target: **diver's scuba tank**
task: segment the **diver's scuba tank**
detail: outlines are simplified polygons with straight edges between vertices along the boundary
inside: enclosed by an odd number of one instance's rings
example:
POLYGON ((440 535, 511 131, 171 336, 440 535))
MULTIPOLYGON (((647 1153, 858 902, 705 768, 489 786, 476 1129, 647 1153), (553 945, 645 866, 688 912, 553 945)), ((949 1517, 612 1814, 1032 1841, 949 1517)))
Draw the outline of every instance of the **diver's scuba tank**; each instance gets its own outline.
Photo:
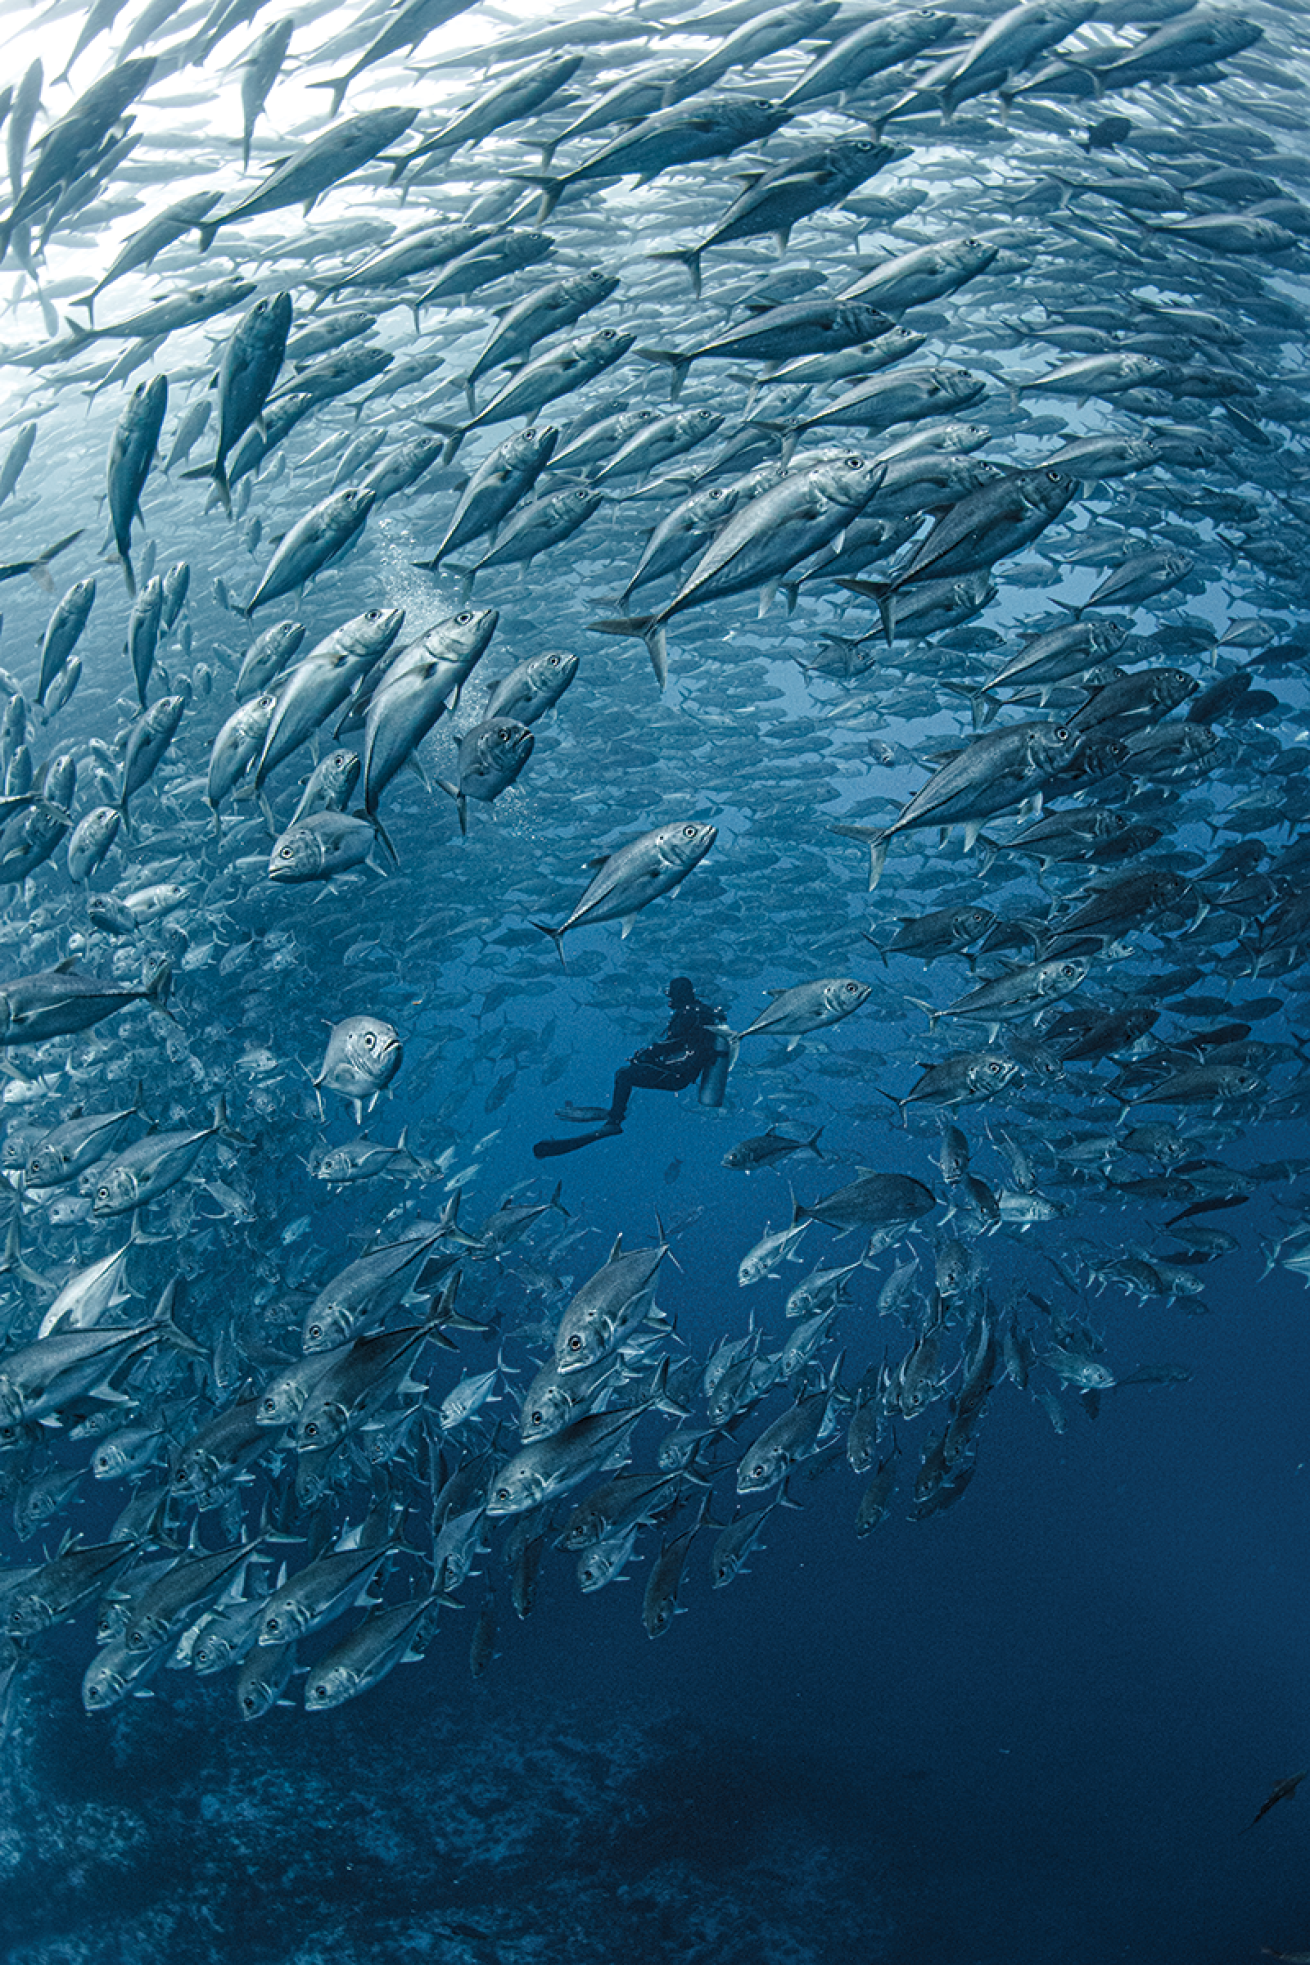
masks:
POLYGON ((736 1046, 731 1032, 721 1023, 713 1031, 715 1042, 715 1055, 703 1069, 699 1082, 699 1104, 704 1107, 716 1108, 722 1105, 725 1094, 729 1070, 734 1059, 736 1046))

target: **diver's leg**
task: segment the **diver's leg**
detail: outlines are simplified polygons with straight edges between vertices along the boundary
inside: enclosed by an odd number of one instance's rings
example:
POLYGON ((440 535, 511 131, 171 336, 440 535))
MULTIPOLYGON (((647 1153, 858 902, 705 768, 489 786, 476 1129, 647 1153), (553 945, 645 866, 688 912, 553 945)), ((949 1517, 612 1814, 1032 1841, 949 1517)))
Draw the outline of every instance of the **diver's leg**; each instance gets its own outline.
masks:
POLYGON ((642 1083, 643 1067, 628 1064, 621 1067, 615 1075, 610 1107, 606 1116, 612 1125, 621 1126, 635 1085, 642 1083))

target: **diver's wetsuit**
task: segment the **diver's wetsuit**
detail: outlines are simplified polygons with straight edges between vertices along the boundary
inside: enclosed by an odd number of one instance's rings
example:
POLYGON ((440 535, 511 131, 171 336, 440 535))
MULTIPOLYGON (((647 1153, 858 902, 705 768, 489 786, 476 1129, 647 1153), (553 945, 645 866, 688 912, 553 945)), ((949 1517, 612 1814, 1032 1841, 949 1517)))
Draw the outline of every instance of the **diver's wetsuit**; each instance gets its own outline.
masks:
POLYGON ((622 1124, 633 1088, 681 1091, 699 1078, 718 1055, 718 1042, 709 1026, 721 1022, 722 1012, 693 997, 691 1002, 674 1007, 662 1039, 638 1051, 615 1075, 609 1118, 612 1123, 622 1124))
POLYGON ((721 1103, 728 1062, 726 1039, 715 1033, 715 1026, 722 1024, 724 1012, 698 999, 689 978, 674 977, 667 988, 671 1014, 662 1038, 640 1050, 616 1072, 609 1109, 564 1107, 558 1116, 573 1124, 599 1124, 595 1130, 568 1139, 538 1141, 532 1149, 536 1158, 549 1157, 578 1149, 592 1141, 620 1133, 632 1091, 638 1088, 678 1092, 700 1079, 704 1104, 721 1103))

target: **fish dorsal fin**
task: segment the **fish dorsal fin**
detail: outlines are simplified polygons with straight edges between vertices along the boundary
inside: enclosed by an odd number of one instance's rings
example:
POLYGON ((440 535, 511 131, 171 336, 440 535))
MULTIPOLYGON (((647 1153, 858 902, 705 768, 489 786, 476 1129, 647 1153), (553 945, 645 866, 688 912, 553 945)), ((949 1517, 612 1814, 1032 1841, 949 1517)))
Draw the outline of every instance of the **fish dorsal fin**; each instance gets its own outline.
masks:
POLYGON ((609 1255, 608 1260, 611 1263, 618 1259, 622 1252, 622 1232, 620 1231, 616 1236, 615 1241, 609 1255))
POLYGON ((67 973, 75 968, 79 957, 75 954, 71 954, 55 964, 54 973, 62 974, 67 973))

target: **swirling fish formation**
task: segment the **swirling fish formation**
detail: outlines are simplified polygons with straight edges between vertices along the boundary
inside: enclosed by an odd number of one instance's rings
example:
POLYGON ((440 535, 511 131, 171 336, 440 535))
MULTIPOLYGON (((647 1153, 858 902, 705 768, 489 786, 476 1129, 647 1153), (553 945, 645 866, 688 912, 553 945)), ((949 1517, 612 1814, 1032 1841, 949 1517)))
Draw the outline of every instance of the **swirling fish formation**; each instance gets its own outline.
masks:
POLYGON ((975 1474, 983 1419, 1031 1396, 1056 1426, 1131 1384, 1186 1380, 1187 1365, 1133 1361, 1133 1300, 1203 1308, 1206 1268, 1253 1252, 1310 1279, 1310 1226, 1283 1122, 1303 1120, 1309 791, 1302 586, 1309 547, 1304 29, 1294 9, 1149 0, 1038 0, 907 11, 832 1, 555 13, 515 30, 457 0, 258 22, 259 0, 216 0, 202 20, 156 6, 17 24, 30 63, 5 91, 8 440, 0 471, 8 593, 0 779, 7 1226, 0 1349, 0 1486, 14 1525, 0 1596, 10 1679, 64 1620, 87 1629, 86 1709, 102 1712, 169 1666, 231 1671, 247 1718, 300 1685, 311 1712, 355 1696, 427 1650, 448 1607, 473 1600, 471 1668, 490 1664, 500 1599, 526 1617, 561 1546, 590 1592, 648 1556, 642 1614, 652 1638, 669 1629, 699 1547, 718 1587, 797 1528, 780 1503, 846 1507, 864 1535, 906 1494, 917 1518, 954 1504, 975 1474), (590 1030, 638 1031, 671 968, 723 997, 733 1143, 698 1183, 717 1213, 771 1193, 773 1218, 738 1269, 759 1310, 708 1350, 691 1276, 677 1332, 654 1291, 690 1220, 653 1232, 635 1119, 548 1196, 521 1140, 480 1130, 507 1101, 538 1131, 542 1089, 590 1060, 590 1030), (587 1176, 602 1161, 625 1233, 588 1251, 587 1176), (469 1225, 483 1161, 510 1196, 469 1225), (408 1123, 364 1131, 381 1095, 400 1099, 408 1123))

